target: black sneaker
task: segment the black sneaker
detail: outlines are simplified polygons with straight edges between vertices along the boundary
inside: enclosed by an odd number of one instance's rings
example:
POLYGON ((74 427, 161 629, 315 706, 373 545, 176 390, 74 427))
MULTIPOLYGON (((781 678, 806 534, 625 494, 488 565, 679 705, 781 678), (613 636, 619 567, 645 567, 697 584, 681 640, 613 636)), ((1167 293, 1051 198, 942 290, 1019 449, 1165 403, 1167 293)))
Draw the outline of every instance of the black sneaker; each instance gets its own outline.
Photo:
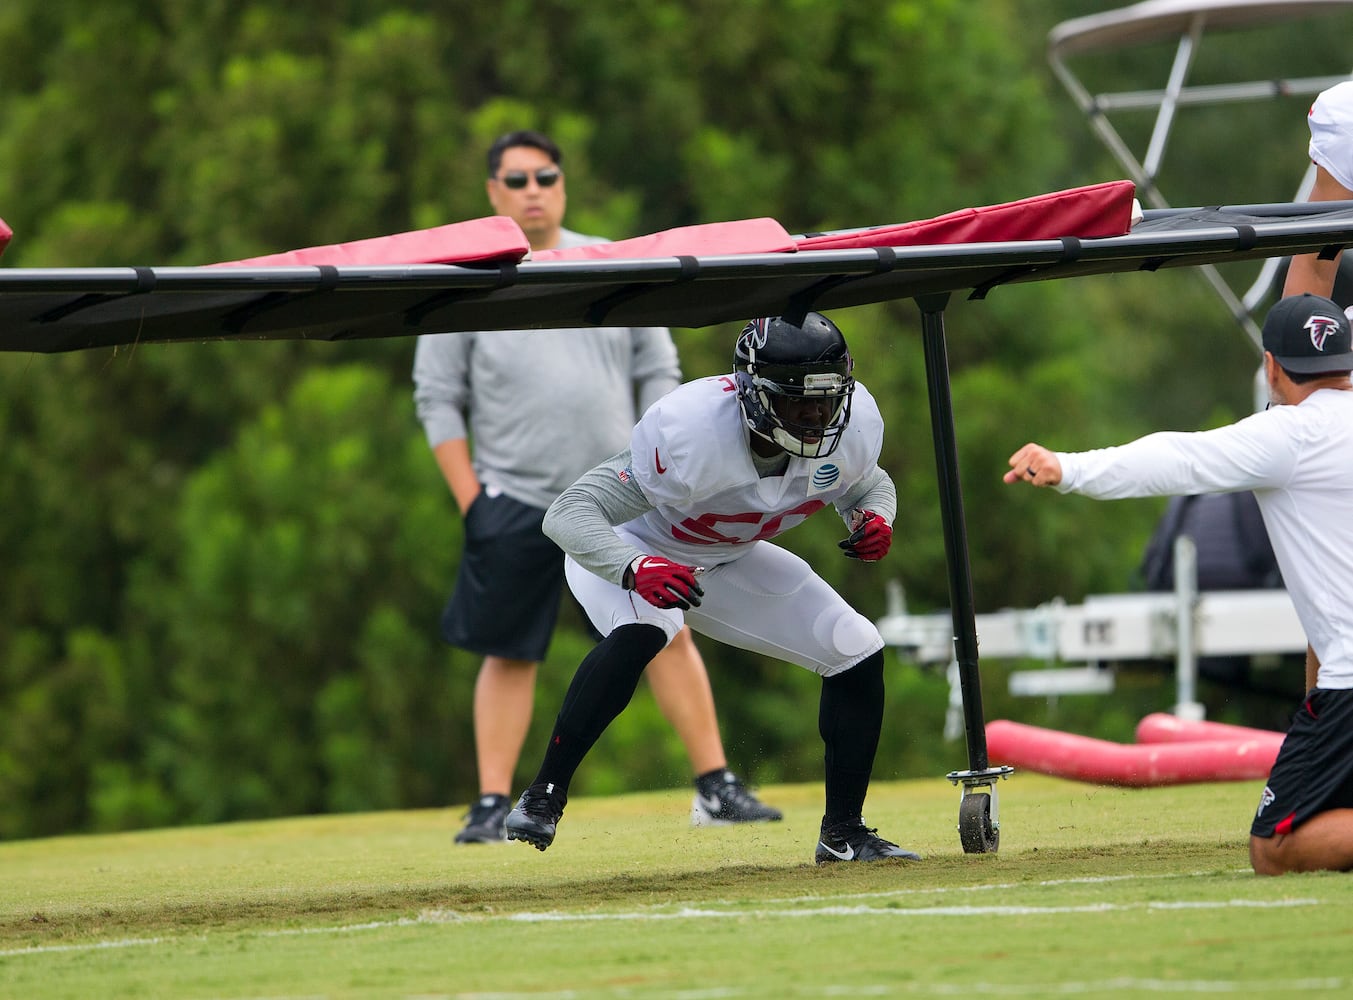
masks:
POLYGON ((920 855, 902 848, 876 835, 876 829, 865 827, 861 817, 828 826, 824 818, 815 854, 816 864, 844 861, 873 861, 890 858, 898 858, 917 861, 923 860, 920 855))
POLYGON ((506 838, 504 822, 511 807, 511 801, 507 796, 498 794, 486 794, 474 803, 465 816, 466 826, 455 836, 455 844, 470 844, 504 842, 506 838))
POLYGON ((526 841, 541 851, 549 847, 555 837, 556 827, 564 808, 566 797, 555 793, 553 784, 530 786, 521 796, 516 806, 508 815, 505 822, 507 839, 526 841))
POLYGON ((781 811, 765 804, 731 771, 724 770, 700 777, 696 781, 697 791, 692 803, 691 822, 693 826, 718 826, 742 823, 780 821, 783 817, 781 811))

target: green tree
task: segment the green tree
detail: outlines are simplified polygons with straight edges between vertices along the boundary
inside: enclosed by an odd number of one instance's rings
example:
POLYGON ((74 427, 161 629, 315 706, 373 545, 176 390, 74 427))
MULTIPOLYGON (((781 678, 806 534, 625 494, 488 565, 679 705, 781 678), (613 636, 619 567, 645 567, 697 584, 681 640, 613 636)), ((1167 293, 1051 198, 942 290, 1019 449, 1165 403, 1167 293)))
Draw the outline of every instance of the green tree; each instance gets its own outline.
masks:
MULTIPOLYGON (((652 0, 241 2, 6 0, 0 21, 0 213, 16 232, 2 265, 198 264, 424 227, 485 215, 483 149, 507 128, 543 127, 565 146, 572 227, 616 238, 699 222, 770 215, 798 233, 910 220, 1121 176, 1047 69, 1043 46, 1054 22, 1103 8, 1092 0, 974 4, 948 0, 652 0)), ((459 523, 414 420, 409 392, 410 340, 359 343, 209 343, 0 358, 0 434, 7 462, 0 484, 0 711, 0 837, 305 811, 461 802, 474 793, 469 700, 475 659, 441 644, 435 622, 457 561, 459 523)), ((1067 448, 1109 444, 1159 426, 1195 430, 1247 412, 1256 354, 1196 275, 1180 272, 998 287, 982 302, 953 301, 945 314, 976 603, 982 611, 1125 588, 1161 504, 1050 503, 1000 486, 1004 457, 1028 438, 1067 448)), ((916 611, 949 603, 917 308, 901 301, 838 314, 888 424, 883 463, 897 478, 901 505, 894 556, 869 568, 839 558, 840 524, 826 514, 786 538, 869 616, 883 614, 885 583, 898 579, 916 611)), ((1182 108, 1162 187, 1175 204, 1286 200, 1305 162, 1301 100, 1286 99, 1246 119, 1182 108)), ((707 644, 729 753, 758 780, 817 780, 816 679, 801 670, 707 644)), ((1273 76, 1344 71, 1348 13, 1229 40, 1210 37, 1199 53, 1200 80, 1220 80, 1235 61, 1266 67, 1273 76)), ((685 782, 681 751, 644 694, 580 777, 580 791, 685 782)), ((896 665, 883 756, 889 773, 942 773, 956 764, 935 736, 947 692, 941 676, 896 665)), ((531 746, 539 746, 587 636, 568 612, 543 671, 531 746)), ((1091 87, 1155 85, 1173 53, 1154 45, 1090 61, 1091 87)), ((676 332, 688 376, 727 370, 736 324, 676 332)), ((1065 718, 1118 732, 1125 714, 1075 704, 1065 718)), ((993 711, 1038 713, 991 692, 993 711)), ((1122 127, 1137 140, 1151 125, 1130 115, 1122 127)))
POLYGON ((444 574, 456 556, 447 501, 405 400, 380 375, 358 365, 318 370, 302 378, 283 402, 266 405, 233 442, 191 477, 171 529, 172 562, 144 566, 136 581, 135 605, 159 640, 167 687, 162 730, 149 758, 191 821, 253 815, 440 803, 455 774, 449 713, 457 704, 442 651, 425 640, 436 622, 444 574))

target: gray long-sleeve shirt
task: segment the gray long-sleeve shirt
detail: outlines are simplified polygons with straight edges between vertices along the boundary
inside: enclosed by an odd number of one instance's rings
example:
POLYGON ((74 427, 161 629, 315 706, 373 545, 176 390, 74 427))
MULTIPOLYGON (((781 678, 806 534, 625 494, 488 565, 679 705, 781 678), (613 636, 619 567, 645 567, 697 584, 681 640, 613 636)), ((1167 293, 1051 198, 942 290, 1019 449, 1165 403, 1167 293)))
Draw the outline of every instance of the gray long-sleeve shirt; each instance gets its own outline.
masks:
MULTIPOLYGON (((521 502, 544 509, 584 471, 628 446, 631 428, 642 411, 681 382, 677 352, 668 330, 660 327, 491 331, 424 335, 417 338, 413 374, 417 412, 431 447, 452 439, 471 439, 474 469, 485 489, 495 488, 521 502)), ((560 248, 606 241, 563 230, 560 248)))

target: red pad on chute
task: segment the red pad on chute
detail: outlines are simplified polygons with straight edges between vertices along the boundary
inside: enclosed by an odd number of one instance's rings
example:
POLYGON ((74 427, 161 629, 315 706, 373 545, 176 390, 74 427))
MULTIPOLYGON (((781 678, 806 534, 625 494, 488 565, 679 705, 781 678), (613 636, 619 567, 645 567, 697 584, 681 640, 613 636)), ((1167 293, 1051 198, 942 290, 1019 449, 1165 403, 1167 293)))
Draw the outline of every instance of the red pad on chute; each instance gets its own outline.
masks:
POLYGON ((1038 240, 1071 237, 1085 239, 1125 235, 1130 230, 1135 186, 1131 181, 1121 180, 1045 194, 1009 203, 961 210, 931 219, 843 232, 800 237, 797 241, 798 250, 823 250, 894 246, 908 246, 1038 240))
MULTIPOLYGON (((688 256, 698 257, 836 249, 1113 236, 1125 234, 1130 228, 1135 186, 1129 181, 1115 181, 1052 193, 1000 205, 965 209, 932 219, 798 238, 790 235, 776 219, 762 218, 681 227, 620 241, 531 253, 531 261, 604 260, 688 256)), ((220 263, 214 266, 364 266, 436 263, 520 262, 529 253, 529 242, 515 222, 501 215, 422 230, 220 263)))
POLYGON ((3 254, 4 250, 8 244, 12 236, 12 229, 5 223, 3 219, 0 219, 0 254, 3 254))
POLYGON ((452 263, 459 264, 520 261, 529 252, 529 243, 519 226, 510 217, 494 216, 420 230, 332 245, 308 248, 241 260, 223 262, 214 266, 366 266, 452 263))
POLYGON ((711 256, 795 251, 797 242, 777 221, 769 218, 753 219, 682 227, 620 241, 533 253, 531 259, 536 262, 567 260, 625 259, 685 256, 711 256))

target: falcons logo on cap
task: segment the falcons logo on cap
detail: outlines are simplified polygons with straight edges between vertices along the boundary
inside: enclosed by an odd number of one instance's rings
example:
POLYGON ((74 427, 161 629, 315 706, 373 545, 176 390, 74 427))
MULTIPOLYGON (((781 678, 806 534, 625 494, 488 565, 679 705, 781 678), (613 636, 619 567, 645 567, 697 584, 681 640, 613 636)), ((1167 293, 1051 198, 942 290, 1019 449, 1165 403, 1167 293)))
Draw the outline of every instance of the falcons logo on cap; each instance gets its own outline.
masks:
POLYGON ((1303 326, 1310 332, 1311 342, 1317 351, 1323 351, 1325 343, 1329 337, 1338 331, 1339 325, 1336 319, 1320 315, 1312 315, 1303 326))

